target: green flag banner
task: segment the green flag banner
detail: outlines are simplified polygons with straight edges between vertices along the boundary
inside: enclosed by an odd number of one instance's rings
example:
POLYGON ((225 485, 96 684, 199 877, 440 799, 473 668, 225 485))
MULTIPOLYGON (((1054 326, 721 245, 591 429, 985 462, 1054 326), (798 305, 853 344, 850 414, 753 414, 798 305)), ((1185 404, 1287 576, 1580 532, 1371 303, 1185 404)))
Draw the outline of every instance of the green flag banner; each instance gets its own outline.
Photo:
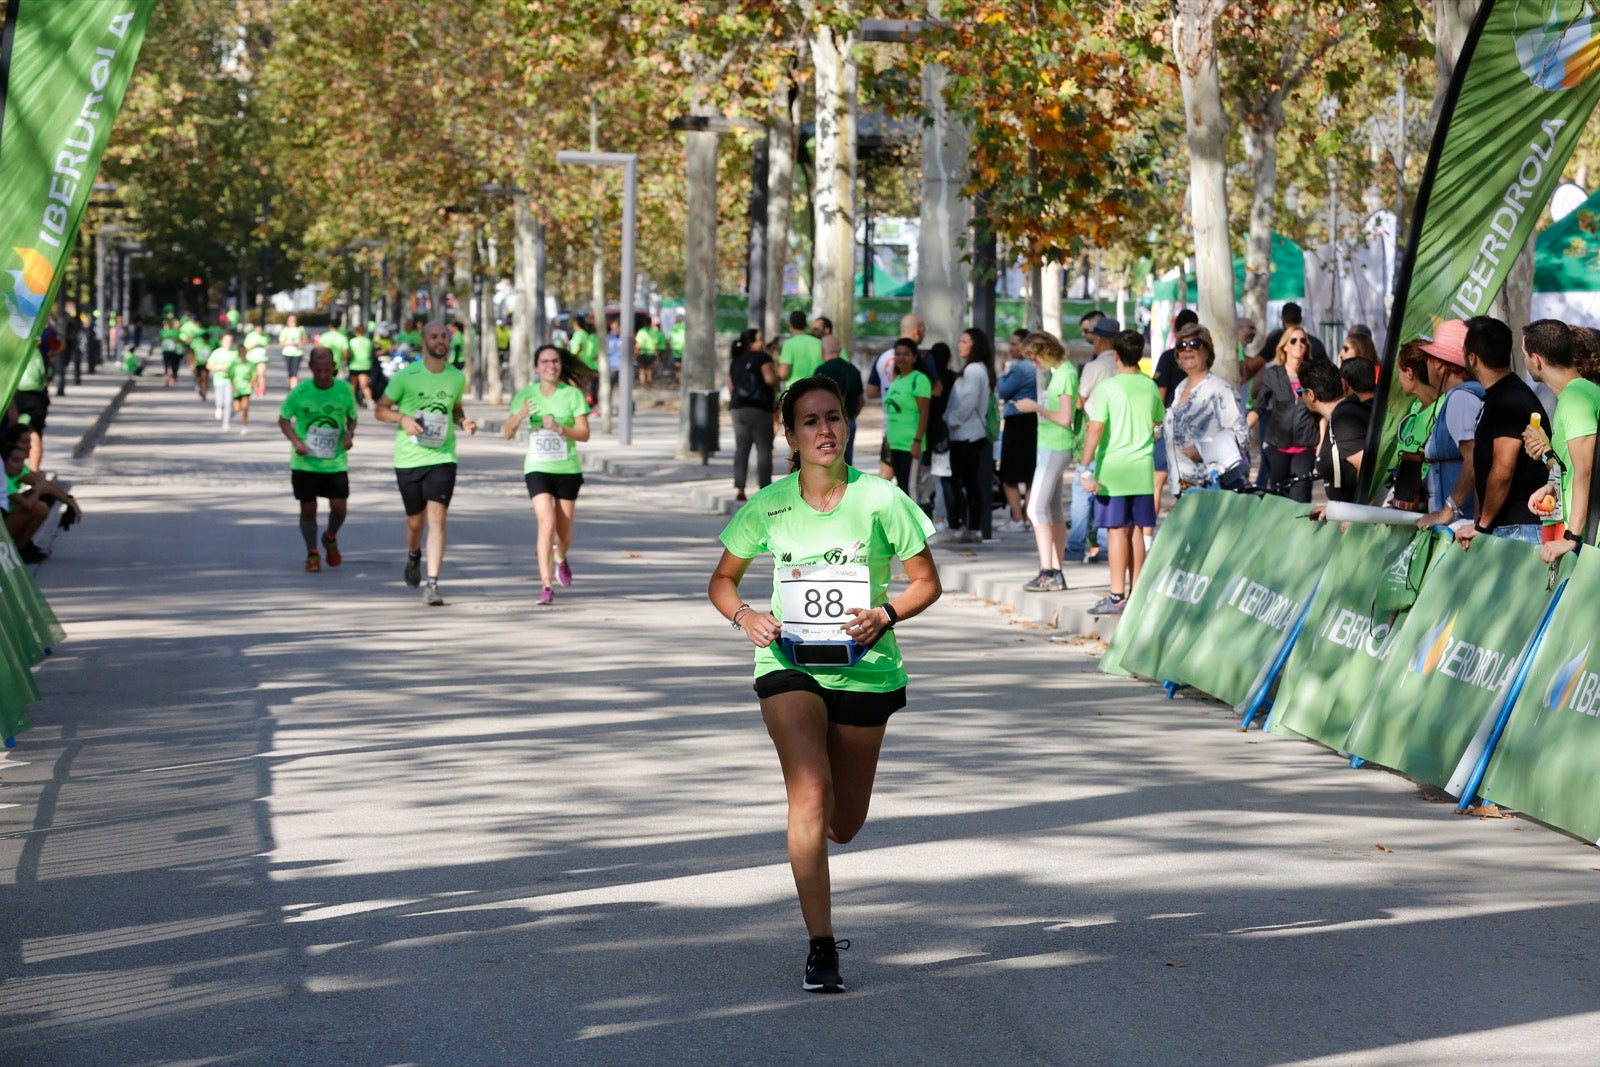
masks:
POLYGON ((1256 502, 1247 526, 1225 531, 1225 539, 1238 551, 1249 552, 1249 546, 1261 546, 1233 579, 1220 589, 1211 618, 1194 632, 1186 652, 1164 677, 1178 679, 1230 705, 1245 700, 1263 665, 1278 648, 1322 574, 1336 531, 1326 523, 1309 521, 1310 505, 1270 496, 1256 502))
POLYGON ((154 0, 6 0, 0 41, 0 229, 0 408, 8 405, 30 349, 36 344, 98 171, 99 164, 143 38, 154 0))
MULTIPOLYGON (((1433 332, 1438 321, 1486 314, 1517 257, 1530 238, 1591 113, 1600 102, 1600 26, 1588 0, 1483 0, 1462 48, 1443 107, 1418 195, 1408 252, 1398 275, 1376 410, 1387 412, 1384 420, 1375 419, 1366 454, 1381 458, 1374 470, 1384 475, 1393 467, 1398 420, 1409 402, 1393 384, 1399 344, 1433 332)), ((1366 483, 1371 498, 1380 494, 1382 480, 1366 483)))
POLYGON ((1540 560, 1537 546, 1490 536, 1478 536, 1465 553, 1454 546, 1441 553, 1379 671, 1374 687, 1363 692, 1363 703, 1343 747, 1351 753, 1428 783, 1445 786, 1486 719, 1496 710, 1549 600, 1550 568, 1540 560))
POLYGON ((22 561, 6 530, 0 523, 0 624, 25 654, 24 661, 29 665, 37 664, 42 659, 43 649, 60 643, 65 635, 56 617, 22 561))
POLYGON ((1517 702, 1490 761, 1478 794, 1496 803, 1513 808, 1593 842, 1600 838, 1600 554, 1587 549, 1577 559, 1517 702))
POLYGON ((1391 619, 1387 613, 1374 614, 1374 599, 1390 573, 1407 573, 1416 530, 1406 527, 1354 524, 1344 531, 1333 530, 1332 550, 1304 627, 1283 671, 1269 724, 1271 732, 1307 738, 1340 750, 1359 711, 1370 702, 1380 668, 1394 648, 1404 615, 1391 619))
POLYGON ((1183 494, 1162 525, 1099 668, 1108 673, 1132 673, 1157 680, 1188 681, 1169 672, 1177 668, 1215 615, 1220 596, 1249 561, 1249 551, 1240 551, 1241 537, 1269 544, 1271 531, 1256 527, 1260 501, 1253 497, 1222 491, 1196 491, 1183 494))

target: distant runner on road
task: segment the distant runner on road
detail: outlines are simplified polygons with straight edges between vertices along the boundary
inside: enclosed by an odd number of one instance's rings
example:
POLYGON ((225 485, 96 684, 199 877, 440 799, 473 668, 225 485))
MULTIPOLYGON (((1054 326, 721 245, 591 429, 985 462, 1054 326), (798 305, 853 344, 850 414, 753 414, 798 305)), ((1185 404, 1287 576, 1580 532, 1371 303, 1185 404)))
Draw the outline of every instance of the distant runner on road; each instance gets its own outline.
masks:
MULTIPOLYGON (((224 334, 205 357, 205 366, 215 399, 215 416, 225 432, 230 429, 234 407, 231 377, 232 368, 240 358, 240 354, 234 346, 233 334, 224 334)), ((197 339, 197 344, 203 343, 197 339)))
POLYGON ((304 355, 307 336, 305 329, 298 324, 298 317, 292 314, 287 316, 286 323, 279 334, 280 352, 283 358, 288 390, 293 390, 299 383, 299 369, 304 355))
POLYGON ((850 842, 866 819, 888 716, 905 706, 907 678, 892 629, 899 622, 916 616, 938 600, 942 588, 927 540, 934 528, 918 506, 893 484, 845 465, 844 450, 849 431, 842 394, 830 379, 813 377, 792 382, 781 403, 782 423, 799 470, 754 494, 720 534, 725 549, 708 584, 710 601, 755 648, 755 687, 764 721, 778 753, 788 797, 788 854, 810 942, 802 987, 811 992, 842 993, 837 951, 850 943, 834 940, 827 842, 850 842), (738 586, 753 558, 768 552, 774 558, 773 591, 767 611, 740 601, 738 586), (891 563, 901 559, 910 584, 894 601, 888 597, 891 563))
POLYGON ((309 573, 321 571, 321 556, 318 550, 317 498, 329 499, 329 523, 320 541, 330 567, 337 567, 343 562, 336 538, 346 518, 349 492, 347 451, 352 447, 358 416, 352 387, 336 378, 333 355, 325 346, 312 348, 309 363, 312 379, 291 389, 280 408, 278 426, 293 447, 290 463, 293 496, 299 503, 299 524, 307 552, 305 568, 309 573))
POLYGON ((467 386, 464 373, 448 364, 449 330, 441 320, 428 323, 422 334, 423 360, 408 364, 391 379, 375 410, 378 421, 397 425, 394 455, 397 482, 405 511, 408 556, 404 571, 405 584, 413 587, 424 583, 423 602, 433 607, 445 603, 437 588, 446 542, 446 518, 456 479, 456 425, 470 435, 476 434, 477 422, 466 417, 461 403, 467 386), (425 585, 422 572, 423 526, 427 529, 427 565, 425 585))
POLYGON ((578 358, 547 344, 535 352, 535 369, 539 380, 516 393, 510 404, 511 417, 507 419, 502 432, 508 441, 526 424, 529 434, 523 472, 537 524, 537 557, 541 584, 538 605, 553 603, 552 572, 563 587, 571 585, 572 573, 566 558, 572 545, 575 504, 584 478, 576 444, 589 441, 589 405, 581 388, 587 377, 578 358))
POLYGON ((243 341, 246 362, 251 365, 253 390, 254 396, 264 396, 266 391, 269 337, 264 330, 258 327, 251 327, 245 335, 243 341))
POLYGON ((363 323, 356 323, 353 334, 348 340, 350 382, 355 389, 361 406, 366 407, 372 403, 371 376, 373 365, 374 342, 367 334, 367 328, 363 323))

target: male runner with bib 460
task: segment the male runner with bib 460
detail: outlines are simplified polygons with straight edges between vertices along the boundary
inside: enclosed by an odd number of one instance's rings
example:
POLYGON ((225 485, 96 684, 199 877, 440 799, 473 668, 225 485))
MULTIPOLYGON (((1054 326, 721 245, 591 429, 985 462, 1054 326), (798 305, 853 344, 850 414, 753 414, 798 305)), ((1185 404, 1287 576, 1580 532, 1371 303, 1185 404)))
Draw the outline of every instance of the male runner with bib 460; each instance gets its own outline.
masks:
POLYGON ((463 373, 448 363, 450 332, 442 321, 429 322, 422 332, 423 360, 408 365, 390 380, 374 412, 379 421, 397 425, 394 465, 405 512, 408 557, 404 573, 406 584, 414 587, 422 582, 421 568, 424 521, 427 529, 427 572, 422 602, 433 607, 445 603, 436 587, 445 549, 446 517, 456 478, 456 426, 474 436, 477 423, 466 417, 462 405, 467 382, 463 373))
POLYGON ((333 354, 325 346, 313 347, 310 357, 311 381, 299 383, 286 397, 280 409, 279 427, 294 448, 290 463, 293 493, 300 506, 300 527, 307 552, 305 570, 319 573, 321 566, 317 536, 317 498, 329 498, 329 524, 320 541, 330 566, 337 567, 342 561, 336 537, 345 519, 349 490, 347 453, 352 444, 358 418, 352 386, 336 378, 333 354))

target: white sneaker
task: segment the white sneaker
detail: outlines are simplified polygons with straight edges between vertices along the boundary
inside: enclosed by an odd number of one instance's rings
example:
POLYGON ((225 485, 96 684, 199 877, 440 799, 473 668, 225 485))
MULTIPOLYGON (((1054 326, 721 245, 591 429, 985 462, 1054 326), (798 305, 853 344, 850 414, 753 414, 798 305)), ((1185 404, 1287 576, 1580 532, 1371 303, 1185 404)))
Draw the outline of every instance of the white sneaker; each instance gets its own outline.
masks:
POLYGON ((942 544, 955 542, 960 540, 960 531, 952 531, 947 527, 940 529, 936 529, 935 533, 927 538, 927 543, 934 544, 942 544))
POLYGON ((1000 532, 1013 533, 1028 532, 1031 528, 1025 521, 1007 520, 996 527, 1000 532))

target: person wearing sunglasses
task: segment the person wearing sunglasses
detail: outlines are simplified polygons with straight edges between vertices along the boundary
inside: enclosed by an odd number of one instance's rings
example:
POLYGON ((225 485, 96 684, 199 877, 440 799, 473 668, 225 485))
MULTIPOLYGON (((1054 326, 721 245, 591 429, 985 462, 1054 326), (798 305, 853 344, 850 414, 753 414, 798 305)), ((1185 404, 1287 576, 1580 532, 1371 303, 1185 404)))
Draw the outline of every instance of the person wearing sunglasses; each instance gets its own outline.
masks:
POLYGON ((1178 364, 1185 376, 1173 389, 1172 402, 1165 415, 1163 436, 1171 470, 1178 474, 1179 491, 1208 484, 1214 474, 1221 488, 1243 488, 1249 475, 1245 449, 1250 435, 1238 391, 1212 371, 1216 356, 1209 330, 1195 323, 1180 328, 1175 349, 1178 364))
POLYGON ((1263 434, 1265 462, 1269 470, 1270 483, 1298 502, 1309 503, 1311 496, 1310 478, 1316 462, 1316 449, 1320 440, 1319 420, 1299 400, 1301 391, 1300 374, 1302 366, 1312 359, 1309 335, 1297 325, 1284 329, 1274 354, 1274 361, 1258 377, 1247 419, 1251 429, 1259 424, 1264 410, 1271 408, 1263 434))

